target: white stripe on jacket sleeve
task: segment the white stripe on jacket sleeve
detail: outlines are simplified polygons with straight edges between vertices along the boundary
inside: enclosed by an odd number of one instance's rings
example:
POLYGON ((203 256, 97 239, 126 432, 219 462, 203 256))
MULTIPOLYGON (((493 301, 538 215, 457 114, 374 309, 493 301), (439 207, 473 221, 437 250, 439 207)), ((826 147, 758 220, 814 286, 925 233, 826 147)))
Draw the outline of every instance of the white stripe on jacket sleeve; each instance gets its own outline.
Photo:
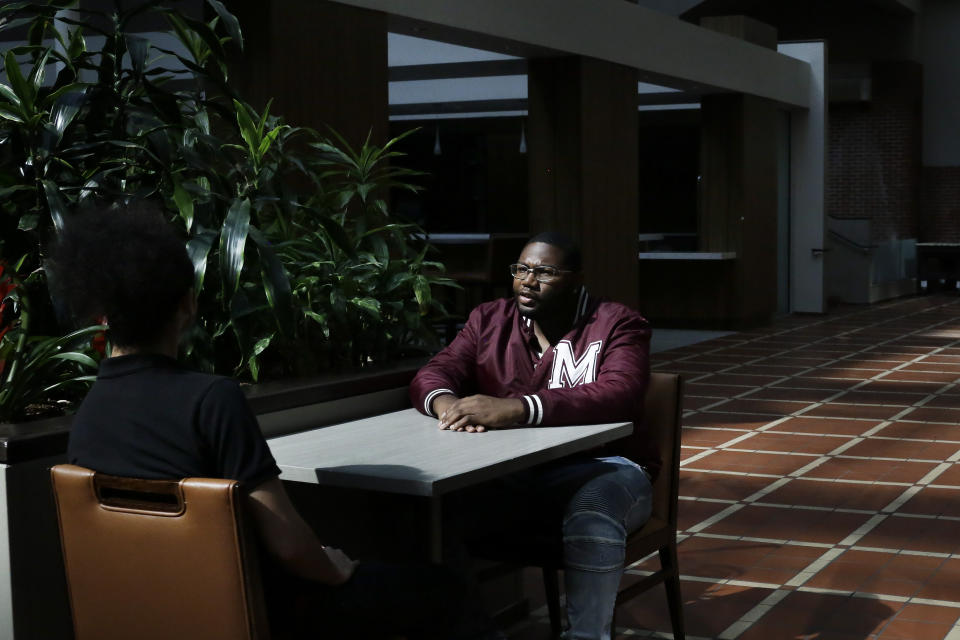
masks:
POLYGON ((532 420, 535 414, 535 406, 533 401, 530 396, 523 396, 523 400, 526 402, 527 408, 527 424, 531 424, 531 420, 532 420))
POLYGON ((541 399, 536 395, 526 395, 522 397, 526 402, 528 407, 529 413, 527 424, 532 425, 537 425, 541 424, 543 416, 543 409, 541 399))
POLYGON ((538 395, 533 395, 532 397, 535 402, 537 406, 537 417, 536 424, 539 425, 542 423, 543 417, 543 408, 541 400, 538 395))
POLYGON ((440 389, 436 389, 427 394, 424 401, 424 413, 434 417, 438 417, 436 413, 434 413, 431 406, 434 399, 438 396, 444 394, 448 394, 455 395, 452 390, 442 388, 440 389))

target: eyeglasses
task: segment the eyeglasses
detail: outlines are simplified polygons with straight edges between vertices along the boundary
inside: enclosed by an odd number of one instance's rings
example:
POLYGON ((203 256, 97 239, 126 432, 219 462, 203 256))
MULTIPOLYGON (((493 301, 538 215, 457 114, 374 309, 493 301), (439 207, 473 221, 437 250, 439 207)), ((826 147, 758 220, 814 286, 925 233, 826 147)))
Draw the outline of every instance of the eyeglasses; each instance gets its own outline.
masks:
POLYGON ((555 281, 564 273, 570 273, 571 271, 548 265, 532 267, 520 263, 510 264, 510 273, 515 279, 522 280, 526 279, 528 274, 532 273, 537 281, 543 283, 549 283, 555 281))

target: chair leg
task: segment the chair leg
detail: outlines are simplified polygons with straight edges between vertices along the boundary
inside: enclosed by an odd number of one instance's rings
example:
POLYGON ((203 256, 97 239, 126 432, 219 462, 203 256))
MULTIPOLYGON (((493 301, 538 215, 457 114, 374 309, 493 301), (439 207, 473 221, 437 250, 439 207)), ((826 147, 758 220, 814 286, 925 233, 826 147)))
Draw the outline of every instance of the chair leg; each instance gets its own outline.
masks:
POLYGON ((672 626, 674 640, 684 640, 685 636, 682 606, 682 598, 680 586, 676 544, 672 543, 658 550, 662 568, 666 574, 664 582, 672 626))
POLYGON ((561 620, 559 586, 558 571, 547 567, 542 568, 545 593, 551 629, 552 633, 554 637, 559 637, 561 630, 561 620))

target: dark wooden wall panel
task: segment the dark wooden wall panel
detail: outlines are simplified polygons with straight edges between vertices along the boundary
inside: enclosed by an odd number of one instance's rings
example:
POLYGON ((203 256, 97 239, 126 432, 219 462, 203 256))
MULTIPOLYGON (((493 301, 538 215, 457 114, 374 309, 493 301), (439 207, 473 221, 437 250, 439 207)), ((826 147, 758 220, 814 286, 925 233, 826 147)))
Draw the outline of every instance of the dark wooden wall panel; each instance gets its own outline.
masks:
POLYGON ((639 268, 636 260, 638 221, 638 126, 635 70, 602 61, 578 57, 530 60, 528 68, 529 96, 528 152, 531 233, 551 229, 566 231, 578 238, 583 247, 585 279, 591 291, 636 308, 638 300, 639 268))
POLYGON ((271 111, 282 115, 289 124, 313 127, 325 134, 329 125, 354 145, 359 145, 371 131, 373 141, 382 144, 388 136, 387 15, 383 13, 355 8, 321 0, 240 0, 231 5, 241 22, 246 37, 246 50, 233 66, 234 80, 241 92, 256 108, 261 109, 271 97, 274 101, 271 111))

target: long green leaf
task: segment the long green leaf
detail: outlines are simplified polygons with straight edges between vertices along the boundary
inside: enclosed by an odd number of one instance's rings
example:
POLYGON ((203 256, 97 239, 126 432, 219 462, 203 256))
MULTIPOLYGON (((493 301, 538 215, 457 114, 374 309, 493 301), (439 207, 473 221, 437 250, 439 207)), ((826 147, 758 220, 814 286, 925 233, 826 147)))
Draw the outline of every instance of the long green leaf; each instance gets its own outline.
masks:
POLYGON ((208 256, 217 234, 207 230, 204 230, 199 233, 193 235, 187 243, 186 247, 194 268, 194 289, 197 296, 201 292, 203 285, 208 262, 208 256))
POLYGON ((281 127, 277 127, 266 134, 261 140, 257 151, 260 158, 265 156, 270 147, 274 142, 283 129, 281 127))
POLYGON ((75 59, 80 56, 80 54, 86 51, 86 42, 83 35, 83 31, 81 28, 77 28, 70 31, 70 40, 67 54, 70 59, 75 59))
POLYGON ((8 108, 4 106, 0 106, 0 118, 20 124, 23 124, 25 121, 21 115, 8 108))
POLYGON ((144 71, 150 42, 145 38, 127 33, 126 38, 127 49, 130 56, 132 68, 137 75, 142 75, 144 71))
POLYGON ((32 17, 26 17, 24 18, 20 18, 7 21, 0 21, 0 33, 9 30, 15 29, 16 27, 31 23, 35 19, 32 17))
POLYGON ((5 98, 12 104, 20 108, 20 100, 19 98, 10 86, 0 83, 0 94, 5 98))
POLYGON ((0 15, 9 14, 13 14, 20 11, 25 8, 34 6, 36 0, 22 0, 18 2, 12 2, 6 3, 2 6, 0 6, 0 15))
POLYGON ((28 80, 28 82, 31 87, 33 96, 36 97, 44 82, 46 71, 46 67, 50 54, 49 50, 45 50, 43 54, 39 57, 31 70, 28 80))
POLYGON ((258 358, 271 343, 275 334, 270 334, 270 335, 260 339, 255 343, 247 360, 247 363, 254 381, 258 381, 259 375, 259 369, 258 358))
POLYGON ((34 108, 35 97, 32 92, 31 88, 22 74, 19 64, 13 52, 9 50, 5 56, 5 68, 10 85, 20 102, 21 108, 27 116, 32 115, 34 108))
POLYGON ((257 161, 257 153, 260 143, 256 125, 251 117, 249 107, 245 104, 235 99, 233 101, 236 112, 236 118, 240 131, 241 136, 247 144, 250 155, 257 161))
POLYGON ((414 294, 422 316, 428 312, 431 299, 430 285, 425 276, 417 275, 414 281, 414 294))
POLYGON ((239 22, 235 15, 230 12, 219 0, 207 0, 216 13, 220 18, 228 34, 236 45, 242 50, 244 46, 243 38, 239 22))
POLYGON ((194 19, 186 15, 181 14, 181 18, 196 37, 206 45, 207 49, 203 57, 206 58, 208 53, 213 55, 219 59, 223 59, 224 53, 221 40, 209 23, 194 19))
POLYGON ((220 265, 222 284, 228 297, 233 295, 238 290, 240 274, 244 263, 244 252, 250 225, 250 201, 244 198, 233 203, 222 226, 220 238, 220 265))
POLYGON ((44 97, 43 103, 48 105, 58 102, 68 94, 77 92, 77 94, 65 100, 72 104, 80 104, 85 96, 86 89, 91 85, 89 83, 79 82, 74 82, 62 86, 58 88, 44 97))
POLYGON ((58 186, 53 181, 45 179, 41 181, 54 227, 58 233, 62 231, 67 211, 67 204, 58 186))
POLYGON ((395 273, 387 282, 384 289, 387 292, 393 292, 398 288, 410 282, 415 276, 408 271, 400 271, 402 272, 395 273))
POLYGON ((80 106, 72 101, 59 101, 55 106, 51 114, 51 121, 58 137, 62 137, 65 130, 74 119, 80 110, 80 106))
POLYGON ((97 377, 96 375, 82 375, 80 376, 74 376, 64 380, 59 381, 42 389, 41 394, 37 395, 47 396, 52 392, 66 386, 74 385, 78 383, 86 383, 91 384, 96 381, 97 377))
POLYGON ((178 181, 175 185, 172 197, 185 224, 188 233, 191 231, 194 217, 194 205, 193 198, 189 194, 178 181))
POLYGON ((260 230, 251 225, 249 232, 257 247, 260 260, 264 289, 268 302, 275 313, 282 331, 289 331, 293 322, 292 311, 293 307, 292 294, 289 279, 285 270, 269 241, 260 230))
POLYGON ((66 17, 62 15, 57 18, 59 22, 89 30, 104 36, 111 36, 111 33, 97 26, 90 21, 78 20, 66 17))
POLYGON ((51 357, 69 345, 76 343, 79 339, 98 333, 107 328, 101 325, 95 325, 78 330, 62 336, 35 338, 35 342, 31 345, 29 354, 22 371, 25 374, 42 367, 49 365, 51 357))
POLYGON ((350 304, 360 309, 378 321, 382 320, 380 310, 380 304, 376 299, 369 297, 363 298, 353 298, 349 300, 350 304))
POLYGON ((386 241, 382 236, 379 235, 369 236, 369 241, 372 246, 373 251, 379 263, 385 265, 389 264, 390 258, 390 251, 386 241))
POLYGON ((61 352, 51 357, 52 360, 62 360, 76 362, 95 369, 97 367, 97 363, 94 359, 87 355, 79 352, 61 352))

